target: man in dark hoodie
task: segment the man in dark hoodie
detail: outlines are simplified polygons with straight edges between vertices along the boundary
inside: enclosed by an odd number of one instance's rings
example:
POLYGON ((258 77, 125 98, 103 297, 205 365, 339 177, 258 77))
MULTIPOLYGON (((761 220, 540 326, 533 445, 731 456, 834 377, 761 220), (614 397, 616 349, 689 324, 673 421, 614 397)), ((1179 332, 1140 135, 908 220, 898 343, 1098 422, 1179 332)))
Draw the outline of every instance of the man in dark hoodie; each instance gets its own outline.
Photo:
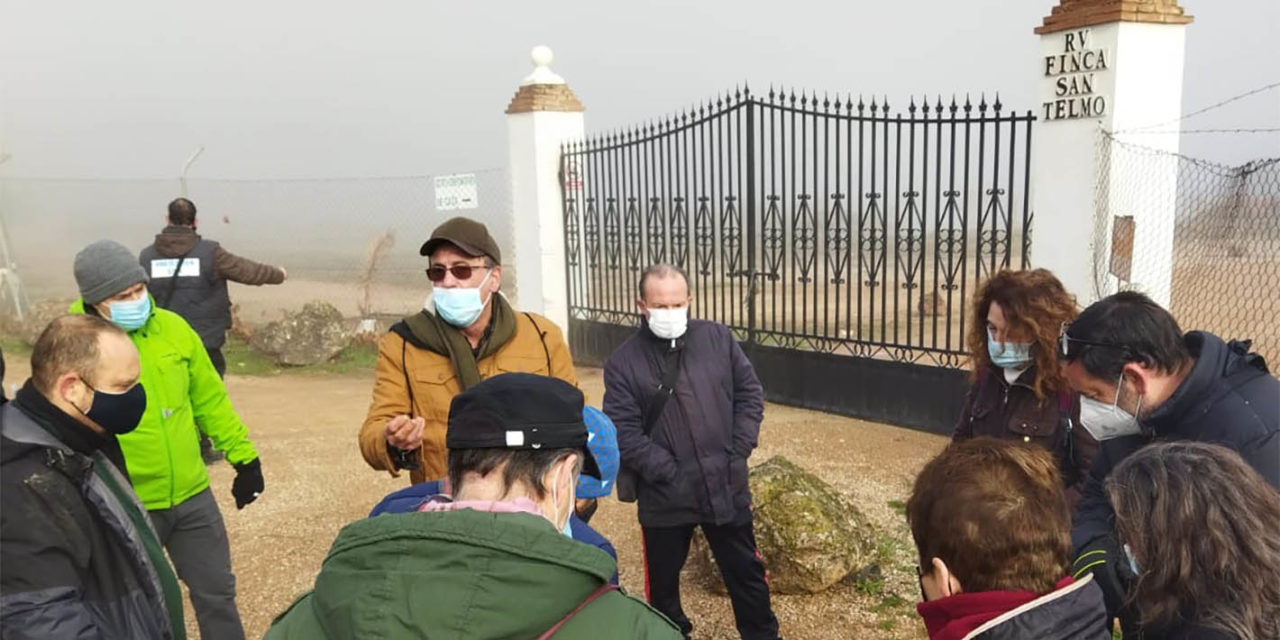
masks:
POLYGON ((0 610, 0 637, 7 639, 135 638, 153 640, 185 637, 181 590, 156 534, 124 474, 124 460, 115 436, 137 427, 148 401, 140 380, 139 354, 123 331, 97 317, 78 315, 55 319, 40 336, 32 353, 32 376, 13 401, 0 408, 0 610))
POLYGON ((1122 292, 1103 299, 1086 308, 1069 327, 1064 327, 1059 346, 1069 384, 1082 395, 1080 422, 1101 444, 1090 471, 1071 535, 1076 557, 1073 573, 1077 578, 1092 572, 1103 590, 1110 615, 1119 617, 1126 636, 1137 636, 1137 613, 1124 607, 1126 593, 1135 576, 1115 533, 1115 515, 1104 490, 1105 481, 1119 461, 1156 440, 1190 440, 1222 445, 1235 451, 1273 486, 1280 487, 1280 381, 1270 375, 1262 356, 1250 352, 1251 342, 1225 341, 1208 332, 1194 331, 1183 334, 1173 316, 1141 293, 1122 292))
MULTIPOLYGON (((149 289, 158 306, 174 312, 183 317, 199 335, 219 375, 225 377, 226 362, 221 350, 225 343, 226 332, 232 325, 231 306, 227 281, 254 286, 283 283, 287 276, 285 268, 261 264, 235 255, 222 248, 219 243, 201 237, 197 232, 197 208, 187 198, 177 198, 168 205, 168 225, 140 255, 140 263, 150 277, 149 289)), ((202 435, 201 446, 205 462, 220 460, 222 455, 214 450, 207 436, 202 435)))

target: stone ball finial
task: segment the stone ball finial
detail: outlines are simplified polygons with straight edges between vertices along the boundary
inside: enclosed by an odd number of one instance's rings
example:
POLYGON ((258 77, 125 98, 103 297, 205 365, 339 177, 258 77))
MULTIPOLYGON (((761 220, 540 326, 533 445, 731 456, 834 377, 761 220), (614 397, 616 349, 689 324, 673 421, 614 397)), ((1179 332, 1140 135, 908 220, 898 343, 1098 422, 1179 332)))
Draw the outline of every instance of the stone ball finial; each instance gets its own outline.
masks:
POLYGON ((535 67, 549 67, 554 59, 553 51, 548 47, 544 45, 538 45, 531 50, 531 58, 532 62, 535 67))
POLYGON ((551 49, 543 44, 533 48, 531 52, 531 60, 535 69, 523 80, 522 85, 560 85, 565 83, 563 79, 552 71, 549 66, 554 59, 554 55, 551 49))

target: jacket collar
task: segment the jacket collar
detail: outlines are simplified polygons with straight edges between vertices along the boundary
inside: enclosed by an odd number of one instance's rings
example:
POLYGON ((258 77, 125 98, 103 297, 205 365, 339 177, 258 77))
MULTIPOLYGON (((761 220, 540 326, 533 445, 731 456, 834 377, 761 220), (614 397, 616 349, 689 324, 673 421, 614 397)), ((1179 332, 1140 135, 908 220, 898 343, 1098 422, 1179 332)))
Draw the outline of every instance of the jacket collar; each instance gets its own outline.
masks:
POLYGON ((1168 399, 1141 421, 1157 433, 1168 433, 1184 423, 1188 414, 1213 393, 1213 388, 1223 377, 1228 361, 1234 355, 1225 342, 1216 336, 1207 332, 1193 331, 1185 334, 1184 341, 1194 361, 1186 377, 1168 399))
POLYGON ((1074 582, 1070 577, 1066 577, 1057 583, 1054 591, 1044 595, 1039 595, 1029 591, 991 591, 959 594, 937 600, 922 602, 917 605, 917 612, 922 617, 931 640, 961 640, 975 636, 980 632, 1019 613, 1057 598, 1087 581, 1074 582))
MULTIPOLYGON (((53 404, 36 389, 29 379, 16 395, 14 402, 18 408, 42 428, 61 445, 83 455, 90 456, 95 452, 103 448, 108 438, 93 431, 53 404)), ((37 444, 49 444, 48 440, 37 444)))

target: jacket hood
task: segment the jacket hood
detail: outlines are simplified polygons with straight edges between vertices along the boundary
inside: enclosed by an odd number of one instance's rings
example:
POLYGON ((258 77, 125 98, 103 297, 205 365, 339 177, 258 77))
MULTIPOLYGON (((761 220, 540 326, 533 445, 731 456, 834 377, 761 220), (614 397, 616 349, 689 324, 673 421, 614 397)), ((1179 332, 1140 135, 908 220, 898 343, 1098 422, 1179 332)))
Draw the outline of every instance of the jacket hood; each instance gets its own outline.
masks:
POLYGON ((1195 362, 1187 376, 1171 396, 1142 421, 1160 433, 1174 428, 1184 421, 1185 417, 1213 395, 1223 379, 1248 368, 1266 369, 1265 361, 1260 355, 1248 352, 1252 343, 1237 341, 1226 342, 1214 334, 1201 331, 1193 331, 1186 334, 1184 341, 1195 362))
POLYGON ((154 245, 158 253, 167 258, 175 258, 183 256, 194 248, 201 238, 192 227, 169 225, 162 232, 156 235, 154 245))
POLYGON ((431 637, 450 640, 475 637, 532 638, 546 630, 612 577, 617 564, 602 550, 567 538, 541 517, 521 513, 488 513, 466 510, 384 515, 351 523, 340 532, 324 563, 308 605, 328 639, 341 640, 375 637, 419 637, 423 629, 432 629, 431 637))

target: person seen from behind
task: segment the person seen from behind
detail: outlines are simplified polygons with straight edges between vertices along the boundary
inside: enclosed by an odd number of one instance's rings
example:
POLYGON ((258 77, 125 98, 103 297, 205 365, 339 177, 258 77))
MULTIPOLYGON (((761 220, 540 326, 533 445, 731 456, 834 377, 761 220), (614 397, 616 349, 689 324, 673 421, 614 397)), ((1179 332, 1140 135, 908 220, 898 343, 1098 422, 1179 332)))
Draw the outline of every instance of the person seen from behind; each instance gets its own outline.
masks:
POLYGON ((973 381, 953 436, 955 442, 983 435, 1035 444, 1049 450, 1057 461, 1064 481, 1068 503, 1073 510, 1079 499, 1097 443, 1079 424, 1079 400, 1066 383, 1058 361, 1058 337, 1062 324, 1072 321, 1076 313, 1075 302, 1057 278, 1046 269, 999 272, 982 285, 975 298, 967 342, 972 349, 973 381))
POLYGON ((918 553, 922 602, 917 607, 931 640, 1110 640, 1102 593, 1090 576, 1074 581, 1070 576, 1070 518, 1058 466, 1052 455, 1044 447, 984 437, 954 443, 922 468, 907 504, 907 516, 918 553))
POLYGON ((528 373, 509 373, 487 378, 452 399, 447 432, 448 476, 453 496, 436 495, 412 513, 393 513, 359 520, 342 529, 321 568, 313 591, 303 596, 274 622, 265 640, 329 640, 437 638, 571 640, 678 640, 678 628, 642 601, 624 594, 609 581, 618 565, 605 551, 572 539, 568 530, 579 474, 600 477, 599 466, 587 446, 588 434, 583 419, 584 395, 564 380, 528 373))
MULTIPOLYGON (((217 242, 204 238, 197 233, 198 220, 196 206, 188 198, 177 198, 168 204, 167 225, 139 255, 140 264, 150 277, 149 289, 158 307, 170 310, 183 317, 198 334, 219 376, 226 377, 226 361, 222 352, 227 332, 232 326, 231 304, 227 281, 253 286, 282 284, 288 276, 285 268, 258 263, 228 252, 217 242)), ((201 435, 202 456, 207 464, 222 459, 222 454, 214 449, 207 435, 201 435)))
POLYGON ((1260 640, 1280 638, 1280 492, 1271 486, 1233 450, 1216 445, 1185 441, 1151 444, 1123 460, 1106 480, 1106 491, 1116 513, 1116 527, 1132 572, 1137 576, 1129 596, 1142 628, 1142 640, 1260 640))
POLYGON ((1125 636, 1136 637, 1140 626, 1137 613, 1124 606, 1135 577, 1124 557, 1115 529, 1115 515, 1104 488, 1106 479, 1118 463, 1156 440, 1198 441, 1218 444, 1234 450, 1273 487, 1280 487, 1280 381, 1270 375, 1263 357, 1251 351, 1250 341, 1226 341, 1205 331, 1183 332, 1171 314, 1140 292, 1120 292, 1089 305, 1060 335, 1060 347, 1068 383, 1081 394, 1081 423, 1100 443, 1073 526, 1074 577, 1093 573, 1105 596, 1110 616, 1119 619, 1125 636))

